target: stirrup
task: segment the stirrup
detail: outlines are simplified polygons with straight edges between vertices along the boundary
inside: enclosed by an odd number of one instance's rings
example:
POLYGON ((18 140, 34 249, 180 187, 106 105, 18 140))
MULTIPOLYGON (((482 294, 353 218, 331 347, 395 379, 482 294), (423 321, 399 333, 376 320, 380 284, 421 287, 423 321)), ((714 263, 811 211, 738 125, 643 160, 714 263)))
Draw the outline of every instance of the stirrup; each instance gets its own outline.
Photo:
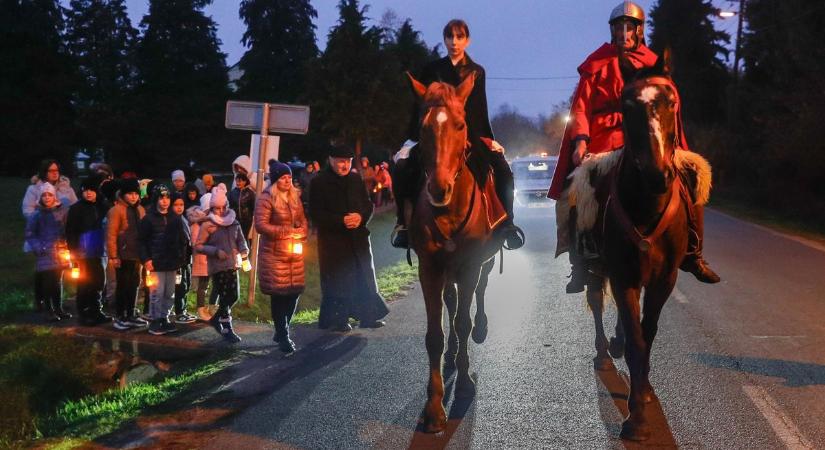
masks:
POLYGON ((522 229, 515 225, 511 223, 506 230, 507 234, 502 245, 506 250, 515 250, 521 248, 525 244, 526 240, 525 234, 522 229), (511 246, 510 240, 518 238, 518 242, 513 242, 511 246))
POLYGON ((396 248, 409 249, 409 242, 408 229, 402 224, 396 225, 391 234, 391 245, 396 248))

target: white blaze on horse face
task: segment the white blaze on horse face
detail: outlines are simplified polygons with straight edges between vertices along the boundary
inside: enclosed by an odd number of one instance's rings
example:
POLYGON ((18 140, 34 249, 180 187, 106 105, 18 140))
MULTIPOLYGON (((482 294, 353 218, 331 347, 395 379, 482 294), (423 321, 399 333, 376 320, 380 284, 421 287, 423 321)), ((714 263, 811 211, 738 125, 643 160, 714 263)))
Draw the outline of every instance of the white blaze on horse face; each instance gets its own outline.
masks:
MULTIPOLYGON (((660 154, 662 159, 664 159, 665 155, 664 141, 662 135, 661 125, 658 118, 658 115, 654 113, 649 120, 649 129, 651 134, 653 134, 656 140, 660 154)), ((648 86, 642 89, 637 99, 641 102, 647 105, 651 104, 657 97, 660 93, 659 87, 653 86, 648 86)))
POLYGON ((436 120, 440 127, 448 120, 448 116, 446 112, 442 111, 441 111, 436 115, 436 120))

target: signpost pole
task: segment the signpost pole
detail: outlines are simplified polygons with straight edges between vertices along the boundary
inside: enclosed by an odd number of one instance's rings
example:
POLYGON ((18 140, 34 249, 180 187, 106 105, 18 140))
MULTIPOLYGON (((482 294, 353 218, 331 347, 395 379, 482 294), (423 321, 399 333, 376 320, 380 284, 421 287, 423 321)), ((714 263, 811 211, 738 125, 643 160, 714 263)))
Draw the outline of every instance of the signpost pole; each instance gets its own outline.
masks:
MULTIPOLYGON (((265 173, 268 138, 269 112, 269 104, 264 102, 263 113, 263 118, 260 133, 260 139, 258 157, 258 165, 256 187, 256 200, 260 197, 263 191, 264 183, 264 173, 265 173)), ((259 236, 253 224, 250 234, 250 252, 249 259, 251 263, 251 268, 248 289, 248 298, 247 302, 250 307, 254 305, 256 285, 256 276, 258 269, 258 257, 259 236)))

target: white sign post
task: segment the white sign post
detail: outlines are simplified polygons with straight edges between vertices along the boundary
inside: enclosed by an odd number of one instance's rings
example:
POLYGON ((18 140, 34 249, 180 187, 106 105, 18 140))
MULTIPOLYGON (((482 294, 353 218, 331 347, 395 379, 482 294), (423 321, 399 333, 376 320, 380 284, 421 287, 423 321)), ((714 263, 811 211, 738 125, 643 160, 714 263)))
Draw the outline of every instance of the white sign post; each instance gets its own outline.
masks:
MULTIPOLYGON (((253 168, 257 172, 256 199, 263 193, 264 180, 264 170, 269 159, 277 159, 279 151, 279 137, 275 136, 269 140, 269 132, 277 133, 306 134, 309 126, 309 106, 295 105, 287 105, 253 102, 228 101, 226 106, 225 127, 229 129, 236 129, 260 131, 259 144, 256 151, 254 142, 250 152, 253 168)), ((252 267, 250 274, 248 294, 248 305, 252 306, 254 302, 256 282, 258 247, 259 237, 253 225, 250 236, 250 253, 249 257, 252 267)))

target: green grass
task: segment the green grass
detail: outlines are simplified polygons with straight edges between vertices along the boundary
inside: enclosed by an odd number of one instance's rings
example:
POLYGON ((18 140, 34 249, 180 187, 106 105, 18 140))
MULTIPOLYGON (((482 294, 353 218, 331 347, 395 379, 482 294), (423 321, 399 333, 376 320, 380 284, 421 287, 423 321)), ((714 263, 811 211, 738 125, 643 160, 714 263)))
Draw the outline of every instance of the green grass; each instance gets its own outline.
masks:
POLYGON ((89 396, 76 400, 67 402, 51 417, 44 421, 41 432, 44 437, 59 436, 78 438, 91 440, 114 431, 125 422, 136 417, 145 409, 162 403, 185 391, 199 381, 225 368, 229 363, 224 361, 210 363, 184 373, 166 378, 156 383, 137 383, 122 389, 112 389, 102 394, 89 396))

